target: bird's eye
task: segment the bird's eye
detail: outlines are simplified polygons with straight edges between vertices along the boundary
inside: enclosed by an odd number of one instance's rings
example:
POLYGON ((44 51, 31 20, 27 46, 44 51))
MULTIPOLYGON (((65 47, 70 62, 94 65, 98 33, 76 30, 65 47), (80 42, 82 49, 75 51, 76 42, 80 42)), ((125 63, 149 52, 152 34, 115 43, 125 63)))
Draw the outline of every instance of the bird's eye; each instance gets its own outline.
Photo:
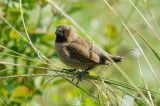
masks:
POLYGON ((64 30, 67 32, 69 30, 64 30))

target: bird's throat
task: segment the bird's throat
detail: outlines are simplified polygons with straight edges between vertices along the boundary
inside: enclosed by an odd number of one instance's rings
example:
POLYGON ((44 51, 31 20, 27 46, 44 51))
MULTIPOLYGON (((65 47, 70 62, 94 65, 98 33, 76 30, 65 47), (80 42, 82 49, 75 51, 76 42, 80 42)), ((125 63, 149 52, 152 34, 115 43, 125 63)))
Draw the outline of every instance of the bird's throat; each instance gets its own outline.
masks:
POLYGON ((68 40, 63 36, 56 36, 56 42, 66 42, 68 40))

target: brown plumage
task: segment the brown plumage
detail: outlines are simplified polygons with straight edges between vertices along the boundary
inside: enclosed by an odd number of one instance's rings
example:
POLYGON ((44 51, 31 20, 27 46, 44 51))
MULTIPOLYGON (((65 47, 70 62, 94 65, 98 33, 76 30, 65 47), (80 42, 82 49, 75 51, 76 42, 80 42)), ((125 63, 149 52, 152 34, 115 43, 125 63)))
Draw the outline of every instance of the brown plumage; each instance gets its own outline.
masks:
POLYGON ((116 62, 121 62, 123 58, 124 57, 117 56, 113 56, 109 54, 105 51, 99 47, 85 39, 77 35, 77 34, 70 26, 63 24, 59 26, 58 26, 55 33, 56 34, 55 47, 57 53, 62 62, 68 66, 77 69, 81 69, 86 70, 91 69, 98 65, 107 65, 111 63, 109 59, 108 59, 109 57, 113 59, 116 62))

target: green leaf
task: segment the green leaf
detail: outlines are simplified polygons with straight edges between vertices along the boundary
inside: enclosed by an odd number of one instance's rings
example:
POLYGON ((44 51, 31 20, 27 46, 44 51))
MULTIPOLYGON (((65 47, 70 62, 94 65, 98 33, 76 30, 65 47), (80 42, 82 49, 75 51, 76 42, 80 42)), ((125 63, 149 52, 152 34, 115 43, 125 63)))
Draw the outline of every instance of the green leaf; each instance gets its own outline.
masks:
POLYGON ((116 28, 111 24, 108 24, 107 26, 107 30, 106 30, 108 35, 112 38, 112 39, 117 37, 118 35, 116 28))
POLYGON ((9 34, 9 37, 12 39, 19 39, 21 37, 18 33, 13 30, 11 30, 9 34))
POLYGON ((4 90, 1 86, 0 88, 1 89, 0 92, 1 95, 0 96, 2 98, 8 97, 9 93, 5 88, 4 90))
POLYGON ((5 65, 4 64, 0 64, 0 70, 1 70, 5 69, 5 65))
POLYGON ((28 88, 27 90, 26 86, 17 86, 14 90, 11 96, 12 97, 25 97, 26 95, 26 89, 28 93, 28 88))
POLYGON ((143 38, 143 39, 145 42, 149 47, 152 51, 158 60, 160 61, 160 56, 158 54, 148 42, 143 38))

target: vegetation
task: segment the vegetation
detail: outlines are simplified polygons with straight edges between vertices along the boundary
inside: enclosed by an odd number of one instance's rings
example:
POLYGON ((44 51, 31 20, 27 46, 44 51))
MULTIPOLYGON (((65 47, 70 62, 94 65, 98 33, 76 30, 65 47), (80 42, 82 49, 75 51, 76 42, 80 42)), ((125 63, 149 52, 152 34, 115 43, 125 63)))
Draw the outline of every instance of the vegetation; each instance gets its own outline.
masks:
POLYGON ((0 0, 0 105, 17 106, 19 105, 38 106, 44 105, 49 106, 64 106, 77 105, 88 106, 109 105, 113 106, 126 105, 130 106, 137 105, 141 106, 150 105, 160 105, 160 76, 160 31, 159 8, 160 1, 158 0, 143 1, 135 0, 31 0, 0 0), (125 57, 124 61, 117 64, 115 63, 109 66, 101 66, 94 69, 87 75, 84 76, 82 82, 76 85, 77 80, 76 73, 61 71, 64 68, 69 68, 60 61, 55 51, 54 44, 56 27, 61 24, 67 24, 72 26, 79 35, 98 45, 109 53, 115 55, 119 55, 125 57))

